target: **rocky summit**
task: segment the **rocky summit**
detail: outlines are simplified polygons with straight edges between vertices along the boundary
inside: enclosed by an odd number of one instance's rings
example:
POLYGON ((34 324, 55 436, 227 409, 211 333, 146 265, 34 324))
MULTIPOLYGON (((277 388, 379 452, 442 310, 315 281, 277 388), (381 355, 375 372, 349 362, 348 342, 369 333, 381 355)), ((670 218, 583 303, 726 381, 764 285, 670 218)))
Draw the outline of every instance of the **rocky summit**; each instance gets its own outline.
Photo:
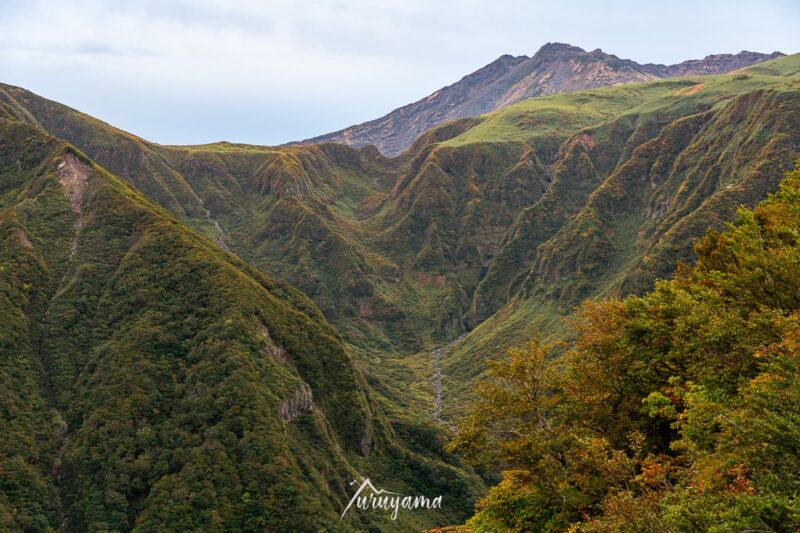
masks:
POLYGON ((482 68, 418 101, 399 108, 380 118, 335 132, 301 141, 305 143, 337 142, 356 147, 374 145, 385 155, 394 156, 407 149, 416 138, 434 126, 449 120, 487 113, 535 96, 567 92, 631 82, 640 82, 669 77, 725 73, 781 56, 780 51, 768 54, 743 51, 737 54, 710 55, 700 60, 691 60, 673 65, 641 64, 606 53, 599 49, 588 52, 579 47, 560 43, 549 43, 543 46, 532 57, 504 55, 482 68))

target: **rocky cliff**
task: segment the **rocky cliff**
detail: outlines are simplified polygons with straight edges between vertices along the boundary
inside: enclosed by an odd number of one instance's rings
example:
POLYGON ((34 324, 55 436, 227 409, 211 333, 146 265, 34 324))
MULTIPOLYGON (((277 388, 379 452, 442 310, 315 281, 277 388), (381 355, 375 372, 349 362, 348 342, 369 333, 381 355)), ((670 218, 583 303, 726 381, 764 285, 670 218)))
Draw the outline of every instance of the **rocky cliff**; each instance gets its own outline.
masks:
POLYGON ((547 43, 533 57, 505 55, 457 82, 413 103, 397 109, 378 119, 306 140, 301 143, 339 142, 356 147, 375 145, 386 155, 396 155, 408 148, 415 139, 432 127, 446 121, 490 112, 535 96, 567 92, 631 82, 642 82, 660 78, 724 73, 778 57, 781 53, 766 54, 744 51, 737 54, 710 55, 701 60, 692 60, 673 65, 641 64, 606 53, 599 49, 588 52, 578 47, 559 43, 547 43))

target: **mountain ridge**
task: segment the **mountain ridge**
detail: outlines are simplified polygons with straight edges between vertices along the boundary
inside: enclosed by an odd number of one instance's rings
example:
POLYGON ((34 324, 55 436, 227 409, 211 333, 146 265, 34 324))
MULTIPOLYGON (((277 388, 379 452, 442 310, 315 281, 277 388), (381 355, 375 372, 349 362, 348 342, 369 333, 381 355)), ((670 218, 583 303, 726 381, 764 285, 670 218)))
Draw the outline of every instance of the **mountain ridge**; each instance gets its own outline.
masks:
POLYGON ((532 56, 514 56, 506 54, 454 83, 436 91, 424 98, 396 109, 380 118, 301 141, 300 145, 324 142, 339 142, 357 147, 375 144, 382 153, 391 156, 399 154, 424 132, 445 121, 491 112, 530 97, 667 77, 718 74, 734 70, 779 57, 784 54, 777 52, 767 54, 745 51, 734 54, 721 54, 709 55, 700 60, 690 60, 672 65, 652 64, 641 64, 606 53, 599 48, 589 52, 578 47, 563 43, 546 43, 532 56))
MULTIPOLYGON (((76 305, 53 307, 53 327, 62 323, 108 327, 104 317, 136 323, 122 304, 75 323, 73 310, 97 309, 92 294, 76 289, 73 278, 87 285, 105 262, 83 253, 124 247, 109 255, 114 262, 125 256, 127 269, 117 277, 95 276, 100 284, 122 288, 105 298, 124 302, 127 293, 151 315, 174 288, 188 307, 214 294, 201 288, 229 287, 230 275, 184 279, 179 275, 223 256, 235 264, 239 289, 224 289, 234 301, 270 299, 251 280, 273 278, 286 286, 283 297, 306 309, 310 323, 297 330, 306 347, 297 353, 284 345, 285 353, 268 343, 264 352, 281 367, 298 355, 311 369, 308 387, 292 376, 275 384, 268 374, 248 381, 247 389, 271 396, 265 424, 280 429, 285 422, 299 447, 293 460, 313 479, 298 478, 298 493, 327 521, 346 499, 340 473, 350 464, 363 474, 421 491, 452 489, 454 505, 467 505, 475 480, 440 449, 442 433, 432 426, 437 418, 446 426, 474 392, 473 380, 483 372, 485 359, 540 332, 554 339, 562 319, 584 297, 637 293, 671 272, 676 258, 691 262, 691 241, 710 227, 722 228, 741 205, 752 205, 774 189, 800 147, 800 54, 728 74, 657 80, 531 98, 486 115, 450 121, 427 132, 399 157, 386 158, 373 147, 357 148, 331 143, 270 147, 224 143, 195 146, 160 146, 19 88, 0 86, 0 112, 22 132, 42 131, 72 144, 82 163, 96 162, 147 195, 163 231, 132 231, 125 223, 101 224, 93 210, 85 211, 77 252, 65 297, 76 305), (329 432, 342 455, 313 445, 293 428, 309 431, 329 418, 337 421, 329 432), (339 420, 335 391, 356 393, 357 415, 339 420), (315 367, 315 343, 325 348, 348 371, 315 367), (215 246, 223 229, 226 243, 240 260, 215 246), (102 229, 115 238, 84 240, 102 229), (462 341, 437 354, 436 349, 465 334, 462 341), (328 379, 341 381, 341 390, 323 386, 328 379), (324 487, 331 475, 336 483, 328 497, 324 487), (140 242, 143 232, 152 240, 146 248, 140 242), (194 250, 188 264, 180 250, 194 250), (392 466, 382 471, 378 460, 392 466)), ((30 229, 47 214, 49 193, 23 200, 0 190, 0 229, 13 251, 27 253, 29 243, 55 266, 70 255, 76 220, 68 200, 59 199, 58 239, 43 239, 30 229)), ((13 136, 0 143, 6 185, 13 189, 19 168, 26 169, 40 133, 30 145, 13 136)), ((266 321, 235 321, 247 354, 262 346, 265 331, 277 338, 281 332, 266 321)), ((182 349, 167 333, 136 335, 137 329, 120 332, 125 342, 182 349)), ((160 510, 169 491, 190 481, 186 472, 167 479, 158 491, 160 510)), ((96 358, 97 379, 116 378, 107 349, 96 358)), ((133 516, 141 502, 138 492, 113 490, 114 507, 124 498, 133 516)), ((213 312, 213 332, 226 332, 225 317, 213 312)), ((205 466, 197 456, 189 466, 193 476, 202 478, 205 466)), ((439 518, 408 517, 398 530, 439 518)), ((243 512, 236 486, 219 489, 235 494, 233 508, 243 512)), ((57 344, 70 337, 55 329, 49 337, 57 344)), ((220 352, 214 363, 225 369, 230 359, 220 352)), ((73 465, 82 465, 81 453, 69 453, 73 465)), ((462 507, 449 509, 451 517, 470 511, 462 507)), ((93 393, 93 382, 87 380, 82 392, 93 393)), ((115 462, 109 473, 128 472, 115 462)), ((57 173, 46 182, 57 191, 57 173)), ((250 306, 232 306, 247 317, 250 306)), ((107 508, 94 493, 92 504, 107 508)), ((143 428, 144 443, 153 436, 143 428)))
POLYGON ((393 485, 411 491, 452 489, 401 475, 406 470, 422 469, 460 491, 445 512, 465 514, 476 477, 457 472, 418 440, 442 439, 409 419, 388 420, 385 405, 374 395, 339 334, 310 299, 286 283, 275 280, 226 251, 67 142, 32 124, 19 121, 20 108, 0 101, 0 307, 0 399, 0 530, 18 531, 226 530, 223 525, 248 530, 318 531, 321 518, 330 530, 379 529, 401 531, 424 528, 433 517, 405 514, 395 522, 385 517, 354 514, 340 525, 339 514, 349 498, 348 483, 362 471, 393 480, 393 485))

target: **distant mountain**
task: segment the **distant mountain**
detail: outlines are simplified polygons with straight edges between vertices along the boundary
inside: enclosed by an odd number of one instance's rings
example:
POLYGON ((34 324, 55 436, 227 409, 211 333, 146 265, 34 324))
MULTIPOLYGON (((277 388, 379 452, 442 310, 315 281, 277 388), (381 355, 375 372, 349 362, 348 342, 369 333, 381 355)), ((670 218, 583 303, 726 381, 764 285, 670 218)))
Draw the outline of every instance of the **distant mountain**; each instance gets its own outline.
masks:
POLYGON ((533 57, 505 55, 452 85, 439 90, 423 99, 395 110, 378 119, 306 140, 301 143, 339 142, 356 147, 375 145, 385 155, 395 156, 410 146, 413 141, 430 128, 444 121, 487 113, 531 97, 613 85, 621 83, 650 81, 658 78, 725 73, 781 56, 780 51, 767 54, 744 51, 737 54, 710 55, 701 60, 692 60, 673 65, 641 64, 605 53, 599 49, 588 52, 579 47, 558 43, 547 43, 533 57))

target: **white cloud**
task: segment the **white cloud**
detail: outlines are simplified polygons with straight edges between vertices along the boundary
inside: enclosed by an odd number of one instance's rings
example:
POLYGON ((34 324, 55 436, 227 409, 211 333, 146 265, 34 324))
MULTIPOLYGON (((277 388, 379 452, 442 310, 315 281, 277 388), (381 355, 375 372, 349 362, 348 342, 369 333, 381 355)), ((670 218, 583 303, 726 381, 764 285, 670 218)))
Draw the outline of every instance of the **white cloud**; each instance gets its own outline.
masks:
POLYGON ((505 53, 532 54, 543 42, 558 40, 589 48, 601 47, 610 52, 641 61, 676 61, 715 52, 752 48, 763 50, 799 48, 795 30, 799 9, 789 2, 694 4, 642 7, 633 2, 575 2, 557 5, 541 2, 467 0, 454 4, 426 1, 310 0, 306 1, 182 0, 62 1, 0 0, 0 81, 21 85, 160 142, 204 142, 222 138, 263 143, 276 143, 317 134, 371 118, 423 96, 505 53))

